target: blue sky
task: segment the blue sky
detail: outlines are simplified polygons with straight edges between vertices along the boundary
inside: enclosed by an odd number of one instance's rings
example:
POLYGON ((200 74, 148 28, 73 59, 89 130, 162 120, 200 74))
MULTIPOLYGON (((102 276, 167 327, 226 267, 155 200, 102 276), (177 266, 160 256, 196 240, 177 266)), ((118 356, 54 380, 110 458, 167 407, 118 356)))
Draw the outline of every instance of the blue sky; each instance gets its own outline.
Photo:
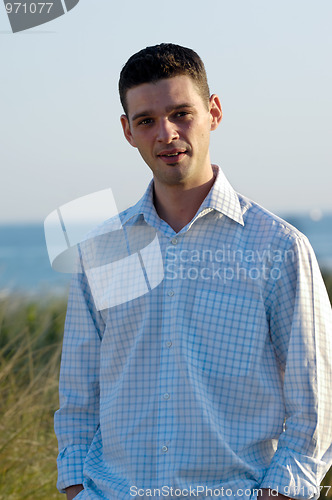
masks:
POLYGON ((73 10, 54 21, 25 32, 12 34, 4 7, 0 4, 0 57, 1 63, 0 132, 0 221, 41 221, 58 206, 78 197, 106 188, 112 188, 119 210, 137 201, 143 192, 151 176, 136 150, 130 147, 123 137, 119 119, 121 112, 117 89, 118 76, 122 66, 131 54, 148 45, 169 41, 191 47, 199 53, 206 65, 211 92, 218 94, 223 105, 224 117, 222 124, 211 136, 211 161, 219 164, 234 187, 270 210, 279 213, 314 210, 332 211, 332 143, 331 139, 332 89, 332 1, 282 0, 218 0, 211 2, 182 1, 175 4, 150 1, 128 2, 81 0, 73 10))

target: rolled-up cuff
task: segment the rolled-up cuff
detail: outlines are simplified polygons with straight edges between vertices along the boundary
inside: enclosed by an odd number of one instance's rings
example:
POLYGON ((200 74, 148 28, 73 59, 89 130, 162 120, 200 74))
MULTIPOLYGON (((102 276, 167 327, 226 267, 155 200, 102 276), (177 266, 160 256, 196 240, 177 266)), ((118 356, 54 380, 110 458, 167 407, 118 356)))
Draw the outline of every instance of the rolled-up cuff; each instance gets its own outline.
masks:
POLYGON ((271 499, 278 493, 297 500, 314 499, 318 499, 320 492, 319 484, 327 470, 328 466, 324 463, 314 458, 299 454, 289 449, 283 447, 277 450, 272 460, 269 468, 260 486, 261 489, 270 489, 275 491, 271 495, 271 499))
POLYGON ((84 445, 74 445, 60 450, 59 454, 57 458, 58 476, 57 487, 60 493, 65 493, 65 488, 79 484, 83 484, 83 468, 85 460, 89 447, 84 445))

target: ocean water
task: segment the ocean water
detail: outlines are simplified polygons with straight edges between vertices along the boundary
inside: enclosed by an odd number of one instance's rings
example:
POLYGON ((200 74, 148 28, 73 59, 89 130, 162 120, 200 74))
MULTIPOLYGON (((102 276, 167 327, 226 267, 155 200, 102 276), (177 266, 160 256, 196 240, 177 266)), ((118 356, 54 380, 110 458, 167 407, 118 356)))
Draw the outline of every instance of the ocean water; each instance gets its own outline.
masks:
MULTIPOLYGON (((71 275, 56 272, 51 267, 48 256, 44 234, 43 225, 25 225, 0 225, 0 295, 15 291, 25 293, 40 294, 40 293, 53 295, 67 293, 71 275)), ((317 220, 307 215, 294 215, 289 214, 282 217, 296 227, 308 237, 315 251, 322 270, 332 271, 332 214, 324 215, 317 220)))
POLYGON ((26 225, 13 225, 0 225, 0 290, 3 295, 9 292, 16 292, 37 294, 42 293, 51 294, 60 294, 65 293, 68 288, 70 280, 70 275, 56 272, 51 268, 44 235, 44 229, 43 224, 26 225))
POLYGON ((306 215, 296 215, 285 215, 283 218, 298 229, 309 238, 309 240, 315 252, 319 264, 322 271, 332 272, 332 214, 320 215, 321 214, 312 214, 312 216, 306 215), (318 215, 318 220, 315 218, 318 215))

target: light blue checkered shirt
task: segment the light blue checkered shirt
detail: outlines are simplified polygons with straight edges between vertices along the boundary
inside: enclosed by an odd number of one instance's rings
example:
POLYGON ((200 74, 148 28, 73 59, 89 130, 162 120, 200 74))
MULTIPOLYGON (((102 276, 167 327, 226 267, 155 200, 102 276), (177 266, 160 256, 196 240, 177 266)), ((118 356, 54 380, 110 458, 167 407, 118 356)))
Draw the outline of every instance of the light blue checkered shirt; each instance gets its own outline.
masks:
POLYGON ((83 483, 85 489, 75 498, 122 500, 168 496, 180 498, 256 497, 255 489, 270 488, 294 498, 318 498, 320 481, 332 463, 332 387, 331 308, 315 257, 306 237, 286 222, 234 191, 219 168, 214 166, 217 175, 214 185, 192 221, 178 233, 157 216, 153 203, 153 182, 136 205, 99 227, 81 247, 82 269, 73 276, 68 305, 60 377, 60 407, 55 416, 55 428, 59 443, 58 470, 58 487, 61 491, 71 485, 83 483))

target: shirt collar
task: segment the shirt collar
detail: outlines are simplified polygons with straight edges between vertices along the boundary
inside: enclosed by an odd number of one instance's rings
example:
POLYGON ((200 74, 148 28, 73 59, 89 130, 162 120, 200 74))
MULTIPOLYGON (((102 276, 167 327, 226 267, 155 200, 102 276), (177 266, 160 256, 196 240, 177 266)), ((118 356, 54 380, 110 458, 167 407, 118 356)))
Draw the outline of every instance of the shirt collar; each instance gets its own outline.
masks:
MULTIPOLYGON (((239 224, 244 225, 241 206, 237 194, 218 165, 212 165, 213 170, 216 177, 213 185, 211 189, 201 205, 197 215, 203 211, 211 211, 205 209, 213 209, 230 218, 239 224)), ((151 180, 142 198, 133 206, 127 210, 122 220, 122 225, 126 224, 129 220, 142 215, 147 223, 155 226, 160 224, 160 219, 155 209, 153 201, 153 180, 151 180)))
POLYGON ((126 224, 129 220, 134 219, 136 220, 140 215, 143 216, 146 222, 154 226, 158 220, 161 221, 156 211, 154 206, 153 195, 153 178, 149 184, 142 198, 133 206, 128 209, 122 219, 122 225, 126 224))
POLYGON ((213 171, 216 177, 213 185, 210 191, 200 207, 199 212, 203 209, 210 208, 215 210, 230 218, 239 224, 244 225, 241 206, 238 195, 233 188, 218 165, 212 165, 213 171))

